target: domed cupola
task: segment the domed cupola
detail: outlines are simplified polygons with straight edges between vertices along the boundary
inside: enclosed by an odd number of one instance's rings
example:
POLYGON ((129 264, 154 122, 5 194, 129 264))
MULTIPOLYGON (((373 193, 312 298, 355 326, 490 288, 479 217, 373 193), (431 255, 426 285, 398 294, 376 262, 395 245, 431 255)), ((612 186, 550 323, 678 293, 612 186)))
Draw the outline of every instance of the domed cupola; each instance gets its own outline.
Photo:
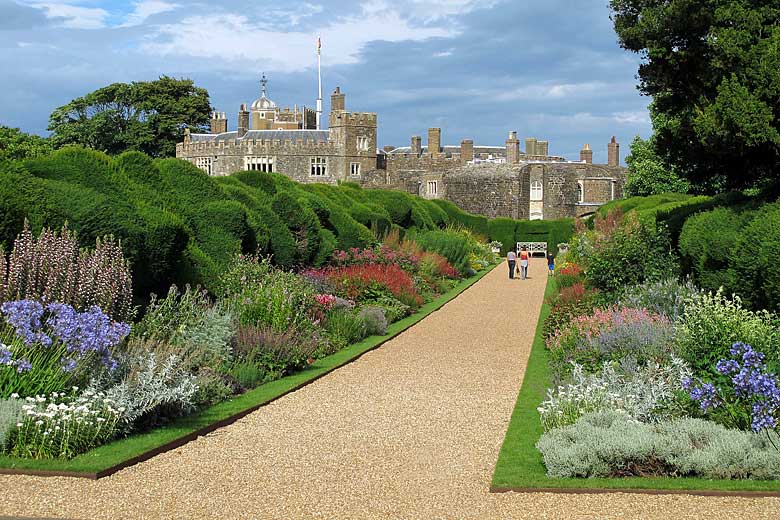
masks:
POLYGON ((268 81, 264 73, 261 80, 262 88, 262 93, 260 98, 255 100, 251 106, 252 111, 263 110, 273 110, 277 109, 277 104, 267 97, 267 83, 268 81))

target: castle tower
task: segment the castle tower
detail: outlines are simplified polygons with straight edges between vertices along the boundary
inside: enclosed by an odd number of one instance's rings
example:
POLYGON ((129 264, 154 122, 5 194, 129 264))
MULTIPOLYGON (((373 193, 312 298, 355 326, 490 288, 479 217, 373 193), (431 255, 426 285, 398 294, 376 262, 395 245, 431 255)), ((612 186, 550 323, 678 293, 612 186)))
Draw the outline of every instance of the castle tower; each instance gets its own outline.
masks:
POLYGON ((340 111, 345 111, 345 95, 340 91, 340 87, 336 87, 335 91, 331 94, 331 112, 340 111))
POLYGON ((541 140, 543 141, 537 141, 536 146, 536 155, 543 156, 548 156, 549 154, 549 142, 545 140, 541 140))
POLYGON ((411 153, 418 156, 422 153, 422 141, 421 136, 411 136, 411 153))
POLYGON ((237 133, 239 138, 243 137, 249 129, 250 114, 247 108, 247 104, 241 104, 240 109, 238 113, 238 118, 237 133))
POLYGON ((473 161, 474 157, 474 147, 473 140, 468 139, 466 140, 462 140, 460 148, 460 157, 463 162, 468 162, 473 161))
POLYGON ((530 137, 525 139, 525 154, 528 156, 532 156, 537 155, 536 146, 537 142, 536 138, 530 137))
POLYGON ((519 140, 517 137, 517 132, 515 131, 510 132, 507 140, 506 141, 506 160, 507 164, 519 164, 520 155, 519 140))
POLYGON ((616 140, 616 136, 612 136, 611 142, 608 145, 608 166, 612 166, 617 167, 620 165, 619 144, 616 140))
POLYGON ((589 145, 590 144, 585 144, 583 148, 580 152, 580 161, 589 164, 593 164, 593 152, 589 145))
POLYGON ((437 158, 440 156, 441 146, 441 128, 428 128, 428 151, 432 158, 437 158))
POLYGON ((212 112, 210 122, 210 132, 213 134, 218 134, 222 133, 227 132, 227 119, 225 113, 217 112, 212 112))

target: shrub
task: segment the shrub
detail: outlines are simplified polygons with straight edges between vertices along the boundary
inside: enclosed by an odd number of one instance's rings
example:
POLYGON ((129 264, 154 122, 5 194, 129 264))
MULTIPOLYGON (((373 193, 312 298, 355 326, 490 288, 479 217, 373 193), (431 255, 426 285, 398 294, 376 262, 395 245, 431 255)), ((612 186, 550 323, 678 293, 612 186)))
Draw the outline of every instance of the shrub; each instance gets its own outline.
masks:
POLYGON ((674 342, 677 355, 689 363, 697 376, 716 382, 727 382, 715 368, 718 361, 726 357, 734 343, 741 342, 749 344, 766 355, 768 365, 773 372, 780 372, 780 332, 772 316, 765 311, 754 312, 744 308, 739 297, 728 299, 720 293, 698 295, 686 308, 676 327, 674 342))
POLYGON ((762 308, 775 312, 780 310, 780 266, 778 262, 780 255, 780 204, 771 204, 763 207, 755 213, 754 218, 742 229, 736 241, 735 248, 729 252, 732 268, 739 283, 735 288, 736 292, 743 295, 746 303, 756 310, 762 308))
POLYGON ((393 297, 385 294, 374 299, 371 303, 371 305, 381 308, 384 312, 388 323, 393 323, 407 316, 411 313, 411 308, 393 297))
POLYGON ((194 398, 198 388, 195 382, 195 376, 189 373, 183 366, 182 360, 175 355, 157 354, 159 344, 150 341, 144 346, 127 355, 121 365, 122 377, 119 383, 107 389, 105 394, 119 409, 123 409, 120 429, 126 431, 156 425, 171 418, 187 414, 194 409, 194 398))
POLYGON ((438 253, 445 257, 450 264, 460 272, 464 273, 470 268, 469 261, 469 254, 472 249, 471 237, 452 228, 444 230, 430 231, 421 233, 415 236, 415 240, 424 250, 438 253))
POLYGON ((89 391, 80 396, 75 395, 75 391, 69 395, 54 393, 49 396, 39 396, 28 398, 22 407, 23 415, 17 428, 11 431, 8 437, 9 453, 18 457, 39 459, 60 458, 71 458, 105 443, 116 435, 122 412, 120 408, 115 408, 114 403, 103 394, 89 391))
POLYGON ((720 425, 699 419, 679 419, 652 424, 637 423, 619 412, 602 412, 583 415, 575 424, 547 432, 538 440, 537 447, 542 453, 548 476, 552 478, 650 476, 702 477, 712 479, 752 479, 763 480, 780 478, 780 452, 774 447, 780 439, 774 433, 772 439, 757 434, 727 429, 720 425))
POLYGON ((550 366, 555 381, 562 381, 570 370, 572 361, 583 365, 586 371, 594 373, 604 361, 617 361, 628 356, 635 358, 639 363, 643 364, 651 360, 661 361, 668 358, 671 353, 674 327, 666 318, 652 314, 643 309, 613 308, 605 310, 595 309, 592 314, 575 318, 567 325, 548 338, 546 344, 550 352, 550 366))
POLYGON ((277 379, 285 375, 305 368, 318 347, 316 340, 313 336, 300 333, 292 329, 279 331, 267 326, 241 325, 237 332, 235 342, 235 352, 238 363, 251 363, 262 369, 264 376, 263 381, 277 379))
POLYGON ((569 286, 557 292, 554 296, 548 298, 547 303, 551 306, 551 310, 544 322, 543 327, 543 334, 546 339, 554 334, 557 330, 564 328, 573 318, 588 314, 596 307, 597 291, 586 288, 582 282, 569 286))
POLYGON ((650 362, 643 367, 636 365, 630 357, 618 362, 605 362, 599 374, 587 374, 581 365, 573 364, 570 381, 564 385, 548 389, 546 399, 538 409, 543 427, 545 431, 575 423, 585 413, 604 411, 618 411, 627 414, 630 418, 643 422, 653 422, 683 416, 686 409, 677 401, 678 393, 682 391, 684 382, 691 377, 692 373, 682 360, 673 357, 668 365, 650 362))
POLYGON ((702 292, 688 279, 682 283, 678 279, 670 277, 659 281, 648 281, 642 284, 629 287, 625 290, 619 301, 619 306, 625 307, 646 309, 653 313, 665 316, 670 320, 674 322, 683 315, 688 304, 702 292))
POLYGON ((604 218, 597 217, 594 231, 581 231, 574 241, 572 250, 574 261, 584 265, 588 282, 594 287, 605 293, 618 293, 623 287, 642 283, 646 280, 660 279, 676 273, 677 266, 670 252, 669 236, 662 227, 656 227, 639 221, 633 212, 623 217, 618 213, 613 213, 604 218))
POLYGON ((491 240, 500 242, 502 245, 500 254, 505 255, 511 250, 514 251, 517 243, 516 236, 517 221, 509 218, 496 218, 489 221, 488 229, 491 240))
POLYGON ((389 265, 369 264, 371 265, 355 265, 329 269, 326 275, 336 288, 339 295, 345 298, 363 302, 371 302, 383 296, 391 295, 409 307, 418 308, 423 302, 422 298, 417 292, 412 279, 409 274, 395 264, 389 265))
POLYGON ((366 335, 367 336, 375 335, 382 336, 387 333, 388 321, 383 308, 376 306, 365 306, 360 309, 358 316, 363 321, 366 335))
POLYGON ((735 251, 735 246, 746 225, 746 214, 740 214, 730 208, 717 208, 710 211, 691 216, 684 224, 679 240, 679 249, 684 268, 689 269, 696 283, 705 290, 716 291, 723 286, 730 292, 742 284, 735 278, 735 274, 731 268, 731 258, 735 251))
POLYGON ((0 452, 5 448, 8 435, 16 428, 22 415, 22 406, 26 402, 18 398, 13 397, 0 400, 0 452))
POLYGON ((358 342, 366 336, 366 327, 363 318, 352 310, 340 309, 331 311, 328 315, 326 320, 325 327, 328 333, 341 339, 345 345, 349 345, 358 342))

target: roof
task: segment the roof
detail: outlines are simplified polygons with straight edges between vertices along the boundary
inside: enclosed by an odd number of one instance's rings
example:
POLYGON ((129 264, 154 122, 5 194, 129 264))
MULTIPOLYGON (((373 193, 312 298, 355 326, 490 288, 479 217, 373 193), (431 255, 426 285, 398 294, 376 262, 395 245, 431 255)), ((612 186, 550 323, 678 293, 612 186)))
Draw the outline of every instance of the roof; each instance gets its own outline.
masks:
POLYGON ((329 130, 316 130, 307 129, 303 130, 249 130, 242 138, 238 138, 238 132, 234 131, 217 134, 191 134, 191 142, 210 142, 240 140, 279 140, 283 141, 288 140, 293 141, 300 140, 307 141, 312 140, 316 142, 328 142, 329 130))
MULTIPOLYGON (((488 150, 495 150, 506 151, 506 146, 500 146, 473 145, 474 152, 478 152, 488 150)), ((412 152, 411 146, 402 146, 394 149, 388 153, 389 155, 398 154, 411 154, 412 152)), ((446 145, 441 148, 441 151, 445 153, 452 152, 460 153, 461 149, 461 145, 446 145)), ((421 146, 421 153, 428 153, 428 146, 421 146)))

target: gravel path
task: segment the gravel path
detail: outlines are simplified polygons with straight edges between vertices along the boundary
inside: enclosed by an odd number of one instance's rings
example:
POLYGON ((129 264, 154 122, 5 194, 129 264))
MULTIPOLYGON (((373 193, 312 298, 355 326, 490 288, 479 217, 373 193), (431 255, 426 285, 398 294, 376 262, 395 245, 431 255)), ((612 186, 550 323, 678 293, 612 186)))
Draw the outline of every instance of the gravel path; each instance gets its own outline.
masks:
POLYGON ((542 299, 546 268, 541 260, 531 266, 531 279, 508 281, 503 265, 449 304, 392 341, 355 362, 217 432, 97 482, 78 479, 1 476, 0 515, 9 515, 90 519, 117 518, 332 519, 391 518, 405 519, 616 518, 780 518, 780 499, 756 499, 631 495, 490 494, 487 489, 522 377, 542 299))

